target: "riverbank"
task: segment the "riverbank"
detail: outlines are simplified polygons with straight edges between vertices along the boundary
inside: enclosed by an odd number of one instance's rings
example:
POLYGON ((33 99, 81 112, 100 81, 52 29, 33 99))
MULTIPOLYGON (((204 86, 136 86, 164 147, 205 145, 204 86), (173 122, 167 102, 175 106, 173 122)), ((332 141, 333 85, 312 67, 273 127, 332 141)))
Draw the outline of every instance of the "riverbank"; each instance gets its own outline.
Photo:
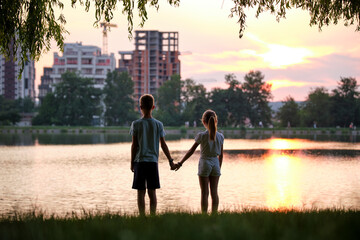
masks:
POLYGON ((331 209, 329 210, 295 211, 283 211, 247 210, 240 212, 224 212, 217 215, 205 215, 194 213, 164 213, 159 215, 142 217, 107 213, 103 214, 96 214, 86 213, 81 217, 75 215, 65 218, 50 217, 46 218, 41 214, 30 213, 26 214, 18 214, 12 217, 0 217, 0 239, 104 239, 174 239, 194 239, 198 240, 207 239, 247 239, 251 240, 262 239, 285 239, 298 240, 311 239, 323 240, 340 239, 357 239, 360 235, 360 211, 331 209))
MULTIPOLYGON (((347 128, 275 128, 218 128, 221 132, 228 136, 237 135, 235 136, 245 135, 255 135, 259 136, 263 135, 268 136, 282 136, 287 135, 291 136, 312 135, 356 136, 360 136, 360 129, 356 130, 347 128)), ((103 133, 110 134, 129 134, 129 127, 84 127, 44 126, 24 127, 2 126, 0 129, 0 134, 24 134, 28 133, 33 134, 58 134, 62 133, 75 134, 99 134, 103 133)), ((196 128, 174 127, 166 127, 167 134, 178 135, 193 135, 204 129, 201 127, 196 128)))

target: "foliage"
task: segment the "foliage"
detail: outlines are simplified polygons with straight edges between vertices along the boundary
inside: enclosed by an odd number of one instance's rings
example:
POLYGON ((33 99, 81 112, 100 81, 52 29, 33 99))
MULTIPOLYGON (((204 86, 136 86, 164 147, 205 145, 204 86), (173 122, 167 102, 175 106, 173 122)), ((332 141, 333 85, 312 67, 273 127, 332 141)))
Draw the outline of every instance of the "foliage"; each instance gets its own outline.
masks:
POLYGON ((75 239, 158 239, 162 240, 167 239, 194 239, 198 240, 219 239, 242 239, 246 240, 269 239, 290 239, 299 240, 306 239, 329 240, 341 239, 354 240, 359 237, 360 212, 355 210, 344 210, 330 209, 305 211, 289 210, 278 211, 245 209, 240 212, 224 212, 214 215, 178 212, 173 213, 167 212, 159 215, 142 217, 121 215, 114 213, 89 213, 85 212, 83 218, 75 213, 71 214, 66 218, 61 218, 54 216, 47 217, 43 214, 32 213, 26 214, 17 213, 12 216, 0 218, 0 239, 75 239))
POLYGON ((245 81, 242 85, 242 89, 244 93, 248 103, 248 111, 247 109, 248 116, 252 124, 255 125, 261 121, 264 125, 271 124, 271 109, 268 104, 270 99, 272 99, 271 90, 271 84, 264 83, 264 75, 259 71, 251 71, 245 75, 244 79, 245 81))
POLYGON ((302 126, 306 126, 309 127, 316 123, 317 127, 328 127, 332 126, 332 122, 331 105, 330 96, 327 90, 323 87, 319 87, 311 90, 304 104, 302 111, 302 126))
POLYGON ((231 17, 237 14, 240 27, 239 35, 242 36, 244 32, 246 24, 246 11, 250 8, 256 8, 256 18, 264 11, 269 11, 276 16, 276 20, 278 21, 282 18, 286 18, 286 12, 291 9, 300 9, 308 11, 310 15, 310 26, 314 25, 318 25, 320 31, 324 25, 336 24, 341 20, 343 20, 345 26, 356 24, 356 30, 360 31, 360 1, 356 0, 325 0, 319 1, 297 0, 284 0, 280 1, 270 0, 265 0, 261 1, 257 0, 241 0, 243 1, 233 0, 234 6, 231 10, 231 17))
POLYGON ((236 80, 235 74, 226 74, 225 77, 225 81, 228 85, 228 89, 223 89, 217 88, 213 89, 210 94, 210 105, 213 110, 217 113, 219 125, 226 126, 242 126, 247 114, 248 102, 247 102, 244 94, 241 88, 240 82, 236 80))
POLYGON ((105 117, 106 125, 113 126, 125 125, 136 118, 135 108, 134 101, 132 97, 134 91, 133 88, 134 84, 132 80, 130 75, 126 72, 120 73, 116 71, 107 74, 106 83, 103 92, 105 96, 104 101, 106 108, 105 117))
POLYGON ((280 126, 283 127, 287 127, 289 122, 291 126, 292 127, 298 127, 300 124, 300 115, 299 111, 300 111, 298 104, 295 101, 293 97, 289 96, 288 95, 283 102, 284 104, 279 110, 277 114, 277 117, 280 121, 280 126))
POLYGON ((7 99, 0 95, 0 125, 8 125, 12 124, 13 125, 20 121, 21 117, 20 115, 15 101, 11 99, 7 99))
POLYGON ((25 97, 24 99, 20 98, 16 100, 15 101, 16 104, 19 111, 20 112, 25 113, 29 113, 34 112, 35 108, 35 104, 31 97, 25 97))
POLYGON ((183 83, 183 86, 181 94, 181 99, 183 107, 184 108, 182 114, 184 121, 188 121, 191 123, 196 122, 196 126, 201 126, 201 118, 204 111, 209 108, 209 103, 208 94, 205 87, 201 84, 196 84, 194 80, 190 79, 186 79, 183 83))
POLYGON ((349 126, 352 121, 356 125, 360 125, 359 112, 359 97, 360 93, 357 90, 358 87, 356 79, 351 77, 346 78, 342 78, 338 83, 338 87, 332 91, 332 106, 331 111, 333 114, 334 124, 337 126, 345 127, 349 126))
POLYGON ((32 121, 32 125, 57 125, 62 123, 57 119, 57 111, 59 107, 59 104, 54 94, 52 93, 48 93, 44 98, 41 103, 38 114, 34 117, 32 121))
POLYGON ((54 94, 48 94, 45 98, 41 107, 40 106, 39 115, 34 120, 33 124, 49 125, 53 124, 60 125, 69 125, 74 126, 87 125, 91 125, 93 119, 93 115, 100 115, 100 109, 99 107, 101 94, 101 90, 94 87, 92 79, 83 78, 72 72, 67 72, 62 75, 62 82, 58 83, 56 86, 54 94))
POLYGON ((158 119, 164 123, 164 125, 173 126, 180 126, 183 122, 181 118, 181 94, 182 84, 179 75, 175 74, 175 75, 171 76, 171 79, 164 82, 161 87, 158 88, 157 96, 155 100, 156 110, 154 113, 154 117, 158 119))
MULTIPOLYGON (((12 51, 9 48, 10 43, 15 39, 15 51, 20 49, 20 54, 23 66, 28 59, 28 52, 31 59, 38 60, 42 53, 49 51, 51 44, 51 40, 54 40, 59 48, 63 50, 64 40, 64 35, 68 33, 64 27, 66 22, 65 18, 63 14, 55 15, 55 10, 59 9, 62 10, 64 6, 61 0, 2 0, 0 4, 0 53, 10 57, 12 51)), ((324 25, 337 24, 340 20, 344 20, 345 26, 356 24, 359 31, 360 29, 360 1, 356 0, 327 0, 319 1, 297 0, 284 0, 280 1, 268 0, 258 1, 260 0, 233 0, 233 6, 230 11, 230 17, 237 15, 240 26, 239 36, 242 37, 246 24, 246 11, 250 8, 256 8, 256 18, 264 11, 269 11, 275 15, 277 20, 286 17, 286 10, 300 8, 309 12, 311 17, 310 21, 310 25, 318 25, 320 30, 324 25)), ((135 5, 140 19, 140 26, 142 27, 148 18, 147 11, 148 7, 160 8, 158 0, 153 0, 149 1, 143 0, 93 0, 71 0, 71 5, 74 9, 79 3, 87 12, 92 6, 95 10, 95 20, 94 25, 98 25, 102 21, 110 22, 113 18, 115 12, 120 11, 127 17, 129 37, 133 29, 133 16, 135 5)), ((171 6, 179 6, 180 0, 166 0, 171 6)))

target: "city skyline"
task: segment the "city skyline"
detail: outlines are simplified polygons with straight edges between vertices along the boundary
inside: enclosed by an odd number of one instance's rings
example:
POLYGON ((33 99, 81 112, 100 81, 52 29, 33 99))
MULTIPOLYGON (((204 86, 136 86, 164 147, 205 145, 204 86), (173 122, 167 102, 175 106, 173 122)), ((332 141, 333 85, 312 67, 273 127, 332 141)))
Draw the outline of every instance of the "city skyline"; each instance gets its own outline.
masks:
MULTIPOLYGON (((202 83, 209 90, 214 87, 226 87, 224 77, 228 73, 234 73, 239 81, 243 82, 243 77, 251 70, 260 70, 265 76, 265 81, 273 84, 272 91, 274 97, 273 101, 282 101, 289 94, 299 101, 304 100, 311 88, 322 86, 330 90, 334 89, 341 77, 355 77, 358 81, 360 77, 360 47, 357 40, 360 36, 360 32, 355 32, 355 26, 345 27, 341 21, 338 25, 325 26, 320 33, 317 26, 309 27, 309 17, 307 12, 300 10, 289 11, 286 18, 277 23, 274 15, 263 13, 257 20, 255 16, 255 10, 249 10, 247 21, 247 27, 243 38, 239 39, 238 34, 239 26, 236 18, 228 18, 231 6, 231 1, 217 1, 200 1, 194 2, 182 0, 179 8, 171 7, 164 3, 160 4, 158 12, 153 8, 148 9, 148 20, 143 28, 136 27, 140 22, 138 18, 134 18, 134 30, 146 30, 175 31, 179 32, 179 45, 181 65, 181 73, 182 79, 192 78, 198 83, 202 83)), ((102 46, 102 33, 101 28, 94 28, 94 13, 91 9, 87 14, 82 6, 78 6, 74 9, 66 5, 63 12, 67 20, 66 28, 70 33, 66 38, 65 43, 81 42, 85 45, 102 46)), ((134 40, 128 40, 127 21, 120 11, 116 11, 112 23, 119 25, 108 33, 108 41, 109 53, 113 52, 118 60, 118 51, 133 50, 134 40)), ((36 85, 40 83, 43 67, 52 66, 53 52, 59 52, 54 43, 51 51, 41 57, 36 66, 36 85)))

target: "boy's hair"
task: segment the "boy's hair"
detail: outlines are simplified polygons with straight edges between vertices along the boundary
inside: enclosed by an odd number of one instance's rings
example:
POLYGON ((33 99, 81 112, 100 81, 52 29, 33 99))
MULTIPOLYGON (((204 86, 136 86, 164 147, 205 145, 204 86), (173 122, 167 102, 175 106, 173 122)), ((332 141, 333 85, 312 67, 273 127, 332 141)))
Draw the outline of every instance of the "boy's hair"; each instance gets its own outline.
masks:
POLYGON ((150 94, 145 94, 141 96, 139 101, 140 103, 140 108, 143 108, 145 110, 151 110, 154 105, 154 97, 150 94))
POLYGON ((202 122, 207 124, 209 129, 210 139, 214 141, 215 139, 217 128, 217 117, 216 113, 212 110, 209 109, 204 112, 202 118, 202 122))

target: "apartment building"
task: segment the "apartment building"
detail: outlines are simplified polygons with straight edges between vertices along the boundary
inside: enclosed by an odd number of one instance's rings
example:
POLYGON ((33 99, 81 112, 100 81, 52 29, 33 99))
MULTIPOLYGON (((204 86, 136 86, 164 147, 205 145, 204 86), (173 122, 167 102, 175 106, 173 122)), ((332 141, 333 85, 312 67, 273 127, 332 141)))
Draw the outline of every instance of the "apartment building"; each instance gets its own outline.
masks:
POLYGON ((134 91, 135 95, 134 98, 137 99, 144 93, 156 94, 158 88, 174 74, 180 74, 180 69, 178 32, 141 31, 135 31, 135 50, 131 51, 119 51, 120 57, 118 64, 118 68, 126 68, 134 81, 134 91))
MULTIPOLYGON (((21 66, 20 55, 18 50, 16 60, 14 56, 11 56, 8 60, 4 56, 0 54, 0 95, 2 95, 8 99, 15 99, 29 97, 34 100, 35 96, 35 67, 34 60, 26 61, 23 71, 20 78, 19 77, 21 66)), ((13 45, 10 46, 13 48, 13 45)))
POLYGON ((41 80, 41 84, 39 87, 39 98, 43 98, 49 91, 54 91, 56 84, 62 82, 61 75, 68 71, 78 73, 80 76, 93 79, 95 88, 103 88, 105 84, 105 80, 108 72, 115 70, 115 58, 113 52, 109 55, 101 54, 101 50, 100 47, 84 45, 81 43, 64 43, 64 51, 61 57, 56 51, 54 54, 54 58, 53 67, 44 69, 44 74, 41 80))

